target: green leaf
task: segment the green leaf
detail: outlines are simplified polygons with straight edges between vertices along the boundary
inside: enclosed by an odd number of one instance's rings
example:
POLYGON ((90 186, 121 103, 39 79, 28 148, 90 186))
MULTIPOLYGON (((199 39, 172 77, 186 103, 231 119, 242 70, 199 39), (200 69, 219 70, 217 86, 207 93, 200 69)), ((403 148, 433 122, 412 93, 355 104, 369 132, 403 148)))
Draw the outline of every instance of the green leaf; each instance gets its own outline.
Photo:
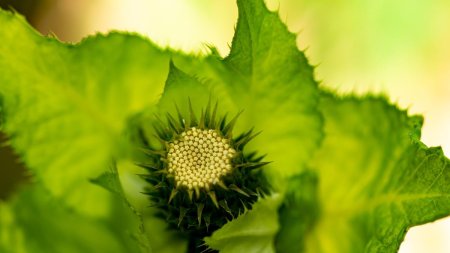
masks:
POLYGON ((145 214, 144 223, 149 235, 151 244, 152 252, 163 253, 175 253, 186 252, 187 247, 188 243, 187 239, 175 231, 168 229, 166 221, 162 219, 155 216, 154 210, 149 210, 145 214))
MULTIPOLYGON (((450 212, 450 163, 439 148, 428 148, 418 141, 422 119, 418 117, 408 117, 407 113, 387 103, 384 98, 369 96, 363 98, 349 97, 337 97, 324 92, 320 105, 325 118, 325 131, 326 137, 320 150, 311 164, 317 171, 319 178, 318 194, 320 203, 320 215, 305 238, 298 237, 298 243, 303 244, 304 252, 381 252, 385 253, 397 252, 408 228, 447 216, 450 212)), ((296 219, 297 227, 305 226, 306 219, 296 219)), ((295 226, 294 221, 287 226, 295 226)))
POLYGON ((0 203, 0 249, 4 252, 25 253, 30 252, 69 252, 73 253, 84 252, 114 252, 118 253, 127 252, 148 252, 139 250, 139 245, 128 233, 132 223, 125 222, 129 217, 123 213, 115 216, 119 210, 123 210, 125 206, 120 204, 111 209, 111 214, 108 220, 92 218, 75 212, 63 205, 57 200, 50 196, 46 190, 39 185, 30 186, 8 203, 0 203))
POLYGON ((260 199, 254 206, 253 209, 226 224, 220 229, 213 233, 212 237, 206 237, 205 241, 208 246, 213 249, 218 250, 222 253, 244 252, 261 253, 259 252, 270 253, 275 252, 273 239, 278 230, 278 219, 277 210, 281 201, 281 195, 275 195, 264 199, 260 199))
POLYGON ((318 179, 316 173, 310 171, 306 171, 302 173, 294 176, 289 179, 283 205, 279 208, 279 219, 280 229, 276 237, 275 244, 277 252, 305 252, 304 243, 301 243, 307 236, 319 218, 320 212, 317 193, 318 183, 318 179))
POLYGON ((175 66, 174 62, 170 62, 170 68, 165 85, 163 94, 159 100, 158 107, 163 115, 169 111, 175 119, 177 116, 177 111, 175 105, 178 107, 180 112, 186 117, 189 115, 189 102, 191 103, 195 114, 199 117, 201 109, 205 109, 212 94, 211 88, 206 84, 192 76, 184 72, 175 66))
POLYGON ((226 101, 230 97, 236 108, 244 111, 239 129, 244 130, 254 127, 258 130, 263 130, 262 134, 249 144, 251 148, 267 154, 267 159, 274 162, 269 171, 272 179, 280 179, 297 173, 305 168, 305 164, 320 143, 322 122, 317 106, 319 97, 317 84, 314 80, 313 69, 308 63, 304 55, 297 47, 295 35, 289 31, 279 18, 277 13, 271 12, 267 9, 262 0, 238 0, 239 17, 235 35, 233 39, 230 55, 222 60, 215 56, 204 59, 208 67, 202 66, 190 70, 182 68, 186 72, 194 74, 210 81, 226 101))
MULTIPOLYGON (((103 175, 95 180, 97 183, 120 197, 122 201, 128 206, 129 219, 118 222, 117 230, 122 230, 121 225, 130 224, 133 229, 132 235, 135 240, 134 243, 138 243, 145 250, 151 249, 151 252, 172 253, 181 252, 185 252, 187 247, 188 242, 185 236, 173 230, 169 230, 166 221, 160 218, 155 215, 155 208, 151 207, 149 202, 148 195, 142 194, 146 189, 147 183, 139 176, 146 172, 142 168, 129 161, 122 161, 117 164, 117 172, 115 169, 110 172, 103 175), (116 177, 120 177, 119 181, 116 177)), ((119 212, 116 217, 121 220, 119 212)))
POLYGON ((126 156, 131 150, 127 142, 122 135, 129 117, 155 104, 163 90, 163 85, 168 72, 169 60, 172 53, 162 50, 143 38, 132 35, 112 33, 106 36, 100 35, 86 39, 81 44, 75 45, 62 44, 56 40, 40 36, 17 14, 0 11, 0 39, 0 92, 3 96, 4 129, 10 137, 13 146, 37 177, 53 195, 63 199, 72 207, 84 212, 100 216, 109 213, 105 191, 89 183, 89 179, 97 177, 107 169, 113 158, 126 156))
POLYGON ((117 173, 112 171, 107 171, 102 174, 98 177, 90 180, 92 183, 97 185, 107 190, 112 193, 121 196, 119 197, 124 197, 124 196, 119 180, 117 173))
POLYGON ((91 182, 105 189, 114 195, 114 201, 110 204, 111 214, 112 216, 110 224, 110 229, 123 236, 121 242, 131 248, 140 246, 142 252, 150 252, 151 247, 147 233, 144 227, 144 220, 142 216, 142 212, 135 207, 128 199, 123 189, 119 176, 117 167, 121 166, 123 170, 127 170, 130 171, 129 166, 135 166, 123 161, 118 164, 111 167, 110 170, 104 173, 97 178, 91 180, 91 182), (124 239, 134 239, 132 240, 122 240, 124 239))
POLYGON ((253 124, 256 128, 264 130, 260 137, 256 138, 253 146, 268 154, 267 159, 274 161, 272 174, 287 176, 297 173, 313 153, 320 141, 322 124, 319 112, 317 111, 318 93, 317 83, 314 81, 313 70, 302 52, 298 50, 295 35, 289 32, 277 14, 269 11, 262 0, 238 0, 239 16, 235 35, 232 43, 231 54, 224 60, 235 79, 242 81, 237 91, 247 97, 239 103, 247 112, 246 118, 248 124, 253 124))

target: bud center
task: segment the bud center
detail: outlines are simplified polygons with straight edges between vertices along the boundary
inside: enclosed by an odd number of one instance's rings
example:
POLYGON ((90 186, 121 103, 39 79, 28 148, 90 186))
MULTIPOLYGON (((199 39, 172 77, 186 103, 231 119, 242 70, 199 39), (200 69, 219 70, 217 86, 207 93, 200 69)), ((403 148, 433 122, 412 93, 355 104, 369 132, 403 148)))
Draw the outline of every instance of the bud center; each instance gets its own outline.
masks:
POLYGON ((190 189, 195 188, 204 188, 209 189, 210 186, 219 182, 221 176, 228 174, 232 168, 231 158, 235 155, 236 151, 232 148, 228 139, 223 137, 218 131, 210 129, 199 129, 194 127, 182 133, 178 139, 169 143, 168 158, 168 172, 174 176, 177 186, 185 186, 190 189))

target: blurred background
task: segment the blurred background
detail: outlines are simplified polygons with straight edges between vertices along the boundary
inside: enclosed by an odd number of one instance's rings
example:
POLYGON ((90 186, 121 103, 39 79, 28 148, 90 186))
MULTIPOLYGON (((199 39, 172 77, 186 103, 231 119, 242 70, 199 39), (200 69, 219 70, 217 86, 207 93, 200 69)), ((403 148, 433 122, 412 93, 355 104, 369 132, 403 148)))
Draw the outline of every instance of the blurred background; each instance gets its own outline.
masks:
MULTIPOLYGON (((325 85, 346 92, 363 93, 369 91, 386 93, 395 102, 412 113, 419 113, 426 116, 422 139, 428 146, 442 146, 446 155, 450 157, 450 28, 450 0, 413 1, 405 0, 266 0, 271 10, 279 10, 281 18, 286 21, 291 31, 299 32, 298 43, 300 48, 307 49, 306 53, 312 64, 317 65, 316 76, 325 85)), ((215 45, 224 57, 228 52, 237 16, 237 8, 233 0, 76 0, 0 0, 0 7, 13 9, 24 14, 30 23, 43 34, 51 34, 66 42, 79 42, 83 37, 99 32, 114 30, 134 31, 145 35, 160 44, 191 51, 205 51, 207 44, 215 45)), ((450 219, 443 220, 411 229, 401 247, 400 253, 417 253, 422 252, 450 253, 450 219)), ((19 183, 27 180, 26 173, 7 145, 0 149, 0 198, 5 198, 19 183)), ((7 139, 0 133, 0 142, 7 139)))

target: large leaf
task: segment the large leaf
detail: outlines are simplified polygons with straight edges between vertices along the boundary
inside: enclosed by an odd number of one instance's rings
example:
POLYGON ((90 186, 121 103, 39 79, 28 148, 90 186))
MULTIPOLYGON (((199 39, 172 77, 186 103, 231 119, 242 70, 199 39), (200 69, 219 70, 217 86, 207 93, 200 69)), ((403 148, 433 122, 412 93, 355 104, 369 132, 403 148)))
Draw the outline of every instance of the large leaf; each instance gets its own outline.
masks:
POLYGON ((58 200, 53 198, 41 185, 37 184, 27 188, 7 203, 0 203, 0 252, 10 253, 63 252, 77 253, 82 252, 90 253, 103 252, 113 252, 117 253, 128 252, 150 252, 133 237, 138 228, 131 220, 135 219, 133 215, 120 199, 116 197, 112 204, 111 213, 103 219, 99 219, 80 214, 63 205, 58 200))
POLYGON ((74 208, 95 215, 105 215, 108 211, 107 198, 102 190, 92 185, 88 181, 107 169, 113 157, 122 157, 129 151, 129 145, 121 138, 128 117, 155 104, 163 90, 163 85, 168 72, 170 53, 160 49, 145 39, 132 35, 112 33, 106 36, 98 36, 87 39, 78 45, 62 44, 55 39, 45 38, 39 35, 17 14, 0 11, 0 92, 3 96, 4 129, 10 137, 12 146, 18 151, 27 165, 54 195, 63 199, 74 208))
POLYGON ((216 91, 228 105, 230 98, 237 110, 244 110, 239 129, 245 130, 251 127, 264 132, 250 143, 250 147, 268 155, 267 159, 273 161, 273 165, 268 170, 273 181, 295 174, 304 169, 306 162, 320 143, 322 132, 322 123, 320 115, 317 109, 318 99, 318 89, 313 77, 313 69, 309 64, 303 53, 297 48, 295 35, 288 31, 287 27, 283 24, 276 13, 269 11, 261 0, 238 0, 239 18, 230 53, 223 61, 217 54, 204 59, 204 65, 187 66, 181 69, 190 73, 194 73, 202 79, 208 80, 214 87, 216 91))
MULTIPOLYGON (((409 117, 406 112, 388 104, 384 98, 368 96, 363 98, 349 97, 338 97, 325 93, 319 105, 325 116, 325 129, 326 137, 322 147, 312 163, 319 176, 319 189, 320 215, 310 227, 308 233, 290 234, 297 240, 302 252, 322 252, 326 253, 337 252, 377 252, 382 253, 397 252, 408 228, 447 216, 450 212, 450 163, 439 148, 428 148, 419 142, 422 120, 419 116, 409 117)), ((309 215, 297 217, 291 215, 281 226, 286 230, 296 231, 294 227, 300 228, 309 222, 309 215)), ((282 252, 299 252, 294 250, 282 252)), ((290 248, 285 244, 283 249, 290 248)))
POLYGON ((263 130, 261 136, 254 141, 253 146, 268 154, 267 159, 274 161, 272 174, 291 175, 298 172, 314 151, 318 144, 321 136, 321 119, 317 110, 318 92, 317 85, 313 77, 313 69, 308 63, 304 55, 297 47, 295 35, 289 32, 276 13, 268 11, 263 1, 255 0, 238 0, 239 16, 235 35, 233 40, 230 55, 224 60, 233 77, 228 80, 230 84, 236 83, 235 90, 243 95, 239 103, 247 112, 246 124, 252 124, 258 129, 263 130), (240 79, 240 83, 235 81, 240 79))

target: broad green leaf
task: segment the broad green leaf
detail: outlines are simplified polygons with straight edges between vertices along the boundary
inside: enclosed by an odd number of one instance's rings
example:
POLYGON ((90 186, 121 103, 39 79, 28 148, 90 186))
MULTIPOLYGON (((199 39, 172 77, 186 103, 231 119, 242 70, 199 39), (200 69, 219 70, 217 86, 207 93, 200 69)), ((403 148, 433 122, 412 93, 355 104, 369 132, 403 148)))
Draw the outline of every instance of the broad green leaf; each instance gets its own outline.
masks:
POLYGON ((45 189, 38 184, 27 188, 8 203, 0 203, 0 246, 1 252, 22 253, 47 252, 62 252, 75 253, 84 252, 88 253, 105 252, 146 252, 139 250, 139 246, 127 231, 130 227, 130 223, 123 223, 128 217, 123 213, 117 216, 119 210, 123 210, 124 205, 114 207, 108 219, 96 219, 77 213, 63 205, 58 200, 51 197, 45 189))
POLYGON ((232 74, 228 82, 236 84, 234 90, 243 94, 239 103, 247 112, 246 118, 247 124, 251 124, 264 132, 254 141, 253 146, 268 154, 267 159, 274 161, 272 174, 286 176, 295 174, 301 169, 318 145, 321 137, 321 118, 317 110, 318 94, 318 88, 313 76, 313 69, 308 63, 304 55, 297 47, 295 35, 289 32, 276 13, 269 12, 262 0, 238 0, 239 16, 235 35, 232 44, 230 55, 225 59, 225 63, 232 74))
POLYGON ((39 36, 18 14, 0 11, 0 92, 3 96, 4 129, 10 137, 12 146, 20 153, 24 161, 52 194, 65 200, 72 207, 93 215, 104 215, 109 213, 105 191, 89 183, 89 179, 97 177, 107 169, 113 158, 125 156, 131 149, 122 136, 128 118, 134 114, 155 104, 163 90, 163 86, 167 75, 171 53, 160 49, 144 38, 132 35, 112 33, 106 36, 100 35, 89 38, 77 45, 64 44, 54 39, 39 36))
MULTIPOLYGON (((418 141, 422 119, 418 117, 409 117, 406 112, 388 104, 384 98, 368 96, 362 98, 350 97, 336 97, 325 92, 319 104, 325 118, 325 138, 324 143, 312 162, 312 166, 317 170, 319 181, 318 193, 320 205, 320 215, 306 236, 300 234, 296 237, 304 252, 318 253, 349 252, 396 252, 408 228, 447 216, 450 212, 450 163, 439 148, 428 148, 418 141)), ((305 226, 306 219, 295 219, 290 223, 281 224, 281 226, 305 226)))
POLYGON ((231 52, 225 59, 221 60, 216 55, 205 59, 207 67, 201 66, 190 70, 181 68, 185 72, 192 73, 211 82, 214 86, 226 99, 231 98, 234 103, 234 107, 244 111, 239 129, 245 130, 254 126, 257 131, 262 130, 262 134, 250 143, 251 148, 267 154, 267 159, 273 161, 273 165, 269 171, 272 179, 278 179, 297 173, 303 169, 306 162, 320 143, 322 123, 317 107, 318 99, 318 88, 313 76, 313 69, 308 63, 303 53, 297 48, 295 35, 288 31, 287 27, 282 23, 277 14, 268 10, 262 0, 238 0, 239 17, 235 35, 232 42, 231 52))
POLYGON ((254 206, 253 209, 226 224, 220 229, 213 233, 211 237, 206 237, 205 241, 208 246, 213 249, 218 250, 222 253, 244 252, 255 253, 273 253, 275 252, 273 239, 279 228, 277 211, 282 198, 279 194, 259 200, 254 206))

